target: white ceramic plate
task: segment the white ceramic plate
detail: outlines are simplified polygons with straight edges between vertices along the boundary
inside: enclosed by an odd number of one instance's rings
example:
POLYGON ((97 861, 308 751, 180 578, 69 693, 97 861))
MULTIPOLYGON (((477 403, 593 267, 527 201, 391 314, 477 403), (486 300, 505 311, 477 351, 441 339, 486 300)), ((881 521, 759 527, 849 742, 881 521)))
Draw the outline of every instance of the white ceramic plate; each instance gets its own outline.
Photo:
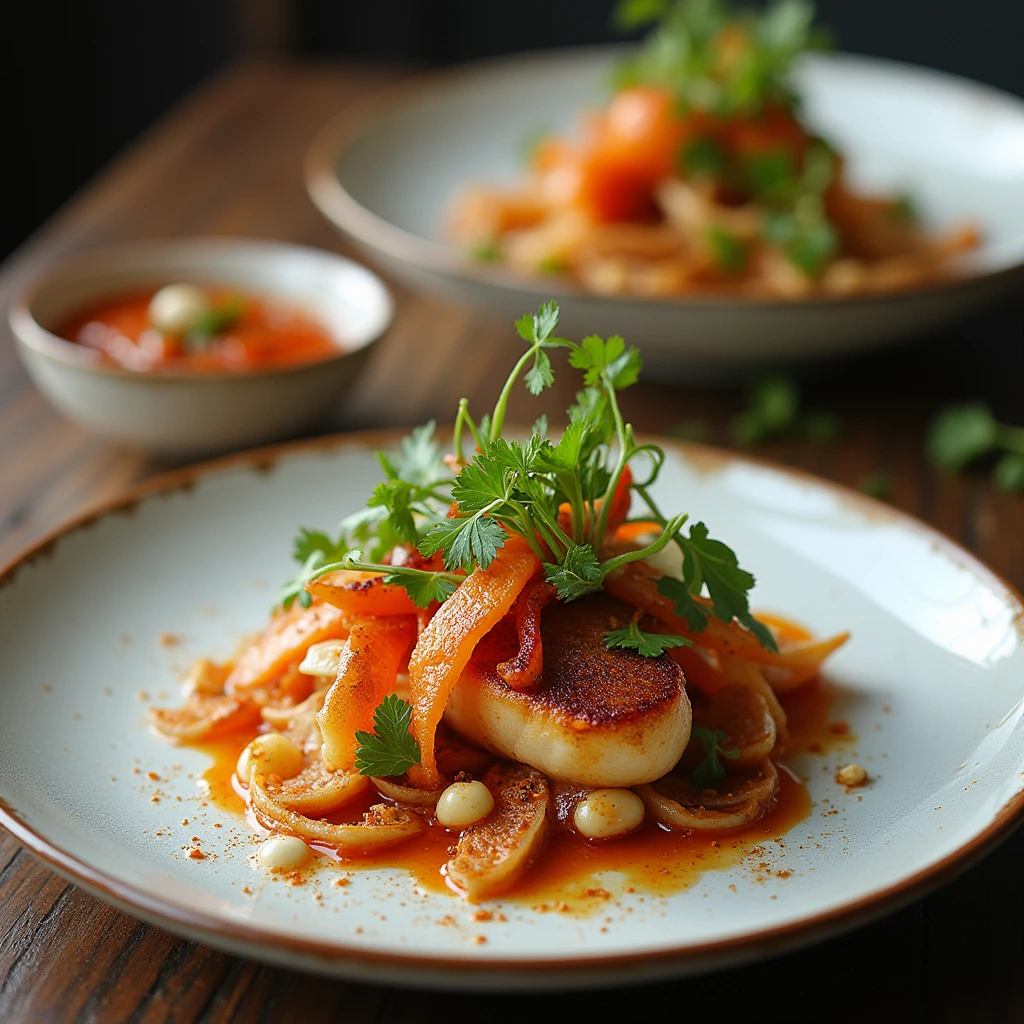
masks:
POLYGON ((848 720, 859 739, 853 751, 799 759, 792 767, 808 777, 814 811, 768 852, 772 876, 741 867, 705 873, 692 888, 667 898, 621 893, 596 917, 576 917, 503 901, 503 917, 481 923, 457 896, 419 891, 408 875, 387 871, 356 872, 347 888, 315 883, 297 887, 261 875, 250 863, 249 826, 202 804, 196 779, 211 763, 201 751, 168 746, 146 730, 140 689, 174 703, 182 670, 198 655, 228 656, 240 637, 263 625, 275 585, 290 574, 289 547, 297 522, 328 526, 360 504, 378 477, 374 438, 355 436, 243 456, 165 478, 114 509, 76 524, 8 569, 0 589, 0 667, 4 688, 0 725, 0 821, 64 875, 131 912, 183 934, 241 954, 372 982, 467 989, 595 987, 677 976, 788 950, 894 909, 968 865, 1010 831, 1024 812, 1024 612, 1019 596, 964 552, 923 525, 876 503, 806 476, 705 449, 672 445, 659 490, 665 506, 686 508, 728 539, 759 578, 756 606, 783 611, 822 634, 850 628, 853 638, 828 664, 840 697, 834 713, 848 720), (831 777, 840 762, 854 757, 868 768, 874 783, 848 795, 831 777), (208 860, 188 860, 181 851, 200 835, 208 860), (163 632, 184 638, 180 646, 160 646, 163 632))
POLYGON ((797 78, 809 120, 847 156, 854 184, 912 192, 927 222, 939 227, 970 220, 980 225, 985 245, 965 263, 967 280, 892 296, 802 301, 764 301, 687 297, 672 301, 591 296, 555 280, 535 285, 472 260, 444 239, 441 222, 456 190, 466 182, 513 182, 521 175, 523 143, 540 128, 574 133, 581 110, 603 103, 609 66, 623 53, 621 47, 546 52, 485 61, 400 85, 330 123, 313 144, 307 159, 307 184, 313 199, 331 222, 376 261, 417 287, 492 310, 506 322, 552 297, 559 298, 565 330, 583 332, 597 321, 630 339, 666 377, 730 376, 767 363, 815 359, 865 350, 947 325, 1018 285, 1024 277, 1024 101, 974 82, 901 63, 844 54, 814 55, 801 64, 797 78))

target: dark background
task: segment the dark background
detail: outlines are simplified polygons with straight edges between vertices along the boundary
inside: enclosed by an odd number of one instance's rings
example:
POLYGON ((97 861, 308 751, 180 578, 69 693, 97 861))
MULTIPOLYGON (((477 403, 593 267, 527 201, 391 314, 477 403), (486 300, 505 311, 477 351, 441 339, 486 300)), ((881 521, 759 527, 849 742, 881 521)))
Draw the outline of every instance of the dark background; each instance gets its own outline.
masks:
MULTIPOLYGON (((5 144, 0 151, 0 258, 4 257, 90 177, 187 92, 228 63, 244 58, 361 59, 436 65, 521 49, 600 42, 617 38, 608 25, 613 0, 516 0, 515 4, 479 0, 47 0, 0 0, 0 104, 5 144)), ((901 59, 966 75, 1024 96, 1024 2, 1007 0, 819 0, 819 19, 833 29, 840 48, 901 59)))

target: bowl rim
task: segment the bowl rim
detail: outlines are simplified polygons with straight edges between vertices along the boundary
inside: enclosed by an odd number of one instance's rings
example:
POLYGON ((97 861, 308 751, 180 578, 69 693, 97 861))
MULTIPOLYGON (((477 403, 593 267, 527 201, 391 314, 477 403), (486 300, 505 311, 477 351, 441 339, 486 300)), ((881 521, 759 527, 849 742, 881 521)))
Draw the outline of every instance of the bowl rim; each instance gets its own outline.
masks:
MULTIPOLYGON (((886 293, 869 293, 859 296, 817 295, 798 297, 732 296, 694 294, 656 298, 595 293, 556 277, 531 280, 506 269, 479 263, 457 249, 399 227, 360 203, 342 184, 335 167, 346 150, 372 129, 377 119, 398 110, 410 100, 434 96, 472 76, 522 66, 551 64, 625 52, 633 43, 613 43, 527 50, 466 61, 450 68, 414 73, 364 95, 325 123, 307 149, 303 167, 307 191, 314 205, 337 230, 362 248, 435 275, 440 273, 460 283, 481 286, 509 294, 542 293, 556 300, 583 301, 616 308, 722 311, 752 311, 808 309, 842 310, 909 302, 929 294, 955 294, 986 285, 1007 287, 1024 272, 1024 254, 1002 267, 970 271, 962 275, 886 293)), ((910 62, 844 51, 813 55, 809 60, 909 74, 956 86, 1020 106, 1024 118, 1024 98, 968 77, 910 62)))
POLYGON ((261 380, 299 375, 359 356, 386 334, 394 320, 396 305, 392 291, 380 274, 363 263, 344 255, 314 246, 251 236, 210 235, 206 236, 173 236, 121 242, 79 250, 49 265, 24 285, 11 301, 7 314, 7 322, 17 346, 73 369, 106 377, 154 384, 187 381, 203 385, 222 383, 227 380, 261 380), (337 347, 333 354, 291 365, 250 370, 215 369, 202 371, 179 368, 164 370, 131 370, 105 362, 101 354, 62 337, 42 326, 32 313, 32 305, 42 293, 59 286, 62 276, 81 270, 87 272, 92 261, 101 260, 121 264, 141 255, 198 249, 230 257, 232 252, 260 252, 267 256, 306 255, 362 275, 379 293, 381 311, 376 324, 348 348, 337 347))

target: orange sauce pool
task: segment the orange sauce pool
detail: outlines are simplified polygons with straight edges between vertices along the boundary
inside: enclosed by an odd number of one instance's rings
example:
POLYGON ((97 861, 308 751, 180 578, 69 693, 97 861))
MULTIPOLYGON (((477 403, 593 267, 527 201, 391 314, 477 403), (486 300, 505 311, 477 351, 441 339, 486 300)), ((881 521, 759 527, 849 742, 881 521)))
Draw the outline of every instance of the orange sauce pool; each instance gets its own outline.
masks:
MULTIPOLYGON (((624 892, 663 897, 693 886, 706 871, 746 866, 757 880, 788 877, 783 860, 777 857, 781 837, 810 815, 812 806, 806 783, 787 766, 787 758, 808 752, 820 754, 855 741, 855 737, 832 718, 835 691, 821 679, 781 699, 790 725, 790 743, 778 768, 781 788, 772 811, 751 825, 728 833, 672 832, 648 819, 634 834, 602 843, 585 840, 567 826, 553 827, 543 853, 511 892, 501 898, 538 909, 587 915, 600 913, 610 899, 624 892)), ((443 870, 457 836, 434 822, 423 835, 399 847, 363 857, 340 859, 335 850, 310 843, 323 856, 316 861, 334 860, 346 870, 383 867, 406 869, 422 889, 448 893, 443 870)), ((234 773, 238 756, 257 731, 230 735, 217 742, 197 745, 214 759, 202 778, 207 800, 219 810, 246 817, 255 832, 265 832, 249 811, 234 773)), ((370 794, 329 817, 334 821, 358 821, 371 804, 383 799, 371 788, 370 794)))
POLYGON ((203 373, 243 372, 282 368, 322 360, 337 354, 340 347, 323 325, 298 308, 282 302, 220 287, 205 290, 214 307, 234 300, 240 304, 241 314, 222 330, 201 344, 190 344, 181 337, 162 334, 150 325, 149 306, 156 289, 115 297, 82 309, 59 326, 55 333, 65 339, 100 353, 108 365, 141 372, 189 371, 203 373))

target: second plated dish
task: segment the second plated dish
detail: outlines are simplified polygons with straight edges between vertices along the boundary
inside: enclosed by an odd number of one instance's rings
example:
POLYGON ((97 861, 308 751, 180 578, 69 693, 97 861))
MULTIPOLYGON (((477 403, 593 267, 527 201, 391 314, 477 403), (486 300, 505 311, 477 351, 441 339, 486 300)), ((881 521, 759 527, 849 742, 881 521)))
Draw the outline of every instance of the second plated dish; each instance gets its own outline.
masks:
POLYGON ((464 187, 482 182, 512 185, 524 175, 524 146, 540 132, 573 136, 583 111, 607 104, 609 75, 629 49, 608 47, 520 55, 482 62, 395 87, 328 125, 310 150, 306 178, 312 197, 325 215, 369 256, 420 288, 476 304, 509 319, 553 295, 559 300, 567 330, 578 331, 595 322, 612 322, 642 347, 649 364, 673 376, 727 375, 781 360, 816 359, 880 346, 946 325, 1007 292, 1022 277, 1024 264, 1024 102, 957 77, 894 62, 843 54, 814 54, 803 57, 794 74, 809 122, 845 155, 850 183, 868 192, 912 193, 928 230, 942 232, 968 222, 977 226, 982 243, 959 263, 960 278, 893 294, 788 298, 693 296, 661 298, 592 294, 554 274, 537 280, 473 258, 450 238, 448 228, 453 202, 464 187))

